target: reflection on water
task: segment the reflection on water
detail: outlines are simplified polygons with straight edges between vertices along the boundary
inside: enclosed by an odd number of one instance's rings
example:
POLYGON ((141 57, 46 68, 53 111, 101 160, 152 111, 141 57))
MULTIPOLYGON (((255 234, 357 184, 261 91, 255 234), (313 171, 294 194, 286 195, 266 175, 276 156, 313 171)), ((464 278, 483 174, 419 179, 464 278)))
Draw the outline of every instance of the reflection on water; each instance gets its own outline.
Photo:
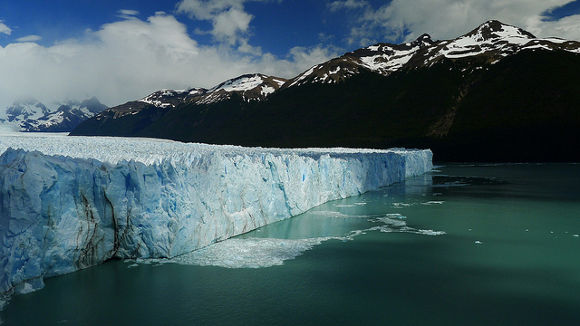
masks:
POLYGON ((1 317, 7 325, 94 325, 113 324, 230 325, 234 324, 299 325, 352 324, 427 325, 577 325, 580 320, 580 263, 578 256, 580 244, 580 165, 546 165, 442 166, 433 173, 378 191, 325 204, 297 217, 271 225, 172 260, 111 262, 91 269, 47 280, 45 289, 28 295, 16 296, 1 317))

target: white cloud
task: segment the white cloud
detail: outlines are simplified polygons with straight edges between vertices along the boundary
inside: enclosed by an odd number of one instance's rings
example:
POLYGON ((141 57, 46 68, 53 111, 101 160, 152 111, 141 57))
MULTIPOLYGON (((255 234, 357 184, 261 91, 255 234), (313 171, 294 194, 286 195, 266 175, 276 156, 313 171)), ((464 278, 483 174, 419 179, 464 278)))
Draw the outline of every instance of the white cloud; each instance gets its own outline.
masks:
POLYGON ((212 20, 216 16, 232 8, 234 9, 243 10, 245 2, 252 1, 250 0, 181 0, 177 5, 177 11, 181 13, 185 13, 199 20, 212 20))
POLYGON ((121 9, 120 11, 119 9, 119 14, 124 15, 131 16, 135 16, 139 14, 139 11, 127 9, 121 9))
POLYGON ((244 3, 252 1, 265 1, 263 0, 181 0, 177 5, 177 12, 187 14, 190 18, 205 21, 211 21, 213 29, 209 31, 217 41, 233 45, 247 40, 247 35, 253 15, 246 12, 244 8, 244 3))
POLYGON ((247 54, 227 46, 202 46, 189 36, 185 26, 170 15, 159 13, 143 21, 135 17, 103 25, 98 31, 87 31, 84 37, 60 42, 50 46, 43 46, 32 42, 20 43, 11 43, 0 49, 0 107, 4 108, 18 96, 32 95, 47 103, 54 100, 77 99, 94 95, 106 104, 115 105, 131 100, 143 97, 151 92, 164 88, 182 89, 189 87, 211 87, 222 81, 245 73, 258 72, 286 77, 292 77, 316 63, 324 61, 337 54, 334 50, 320 47, 292 49, 286 58, 280 58, 268 53, 256 56, 262 53, 261 49, 247 45, 243 50, 254 54, 247 54))
POLYGON ((118 12, 118 17, 125 19, 128 19, 133 18, 133 17, 138 15, 139 13, 139 11, 128 9, 120 9, 118 12))
POLYGON ((12 30, 11 28, 4 24, 2 20, 0 20, 0 34, 4 34, 9 35, 11 34, 12 30))
POLYGON ((338 49, 319 46, 311 48, 298 46, 291 49, 286 59, 281 60, 268 53, 263 55, 260 60, 260 71, 266 74, 275 75, 286 78, 293 77, 314 65, 324 62, 334 57, 338 56, 338 49))
POLYGON ((343 1, 335 1, 328 4, 329 9, 332 11, 337 11, 343 9, 352 9, 365 8, 370 7, 369 3, 367 1, 361 0, 345 0, 343 1))
POLYGON ((41 40, 42 38, 41 36, 37 35, 30 35, 22 37, 21 37, 15 40, 18 42, 36 42, 41 40))
POLYGON ((527 21, 526 29, 532 33, 543 37, 550 36, 556 36, 574 40, 580 41, 580 15, 571 15, 556 21, 542 21, 541 17, 533 17, 527 21))
MULTIPOLYGON (((424 33, 429 33, 436 39, 447 39, 454 38, 467 32, 484 22, 491 19, 496 19, 508 24, 516 25, 542 37, 555 36, 576 40, 580 39, 580 15, 571 16, 555 21, 544 21, 543 13, 573 1, 571 0, 455 0, 394 0, 388 4, 375 8, 367 6, 363 14, 358 17, 356 24, 351 30, 350 41, 354 43, 364 43, 369 40, 376 39, 380 41, 395 40, 400 37, 408 39, 413 39, 424 33)), ((344 5, 339 9, 353 9, 344 5)))
POLYGON ((240 40, 240 44, 236 50, 242 53, 251 54, 257 56, 261 56, 263 53, 261 47, 258 46, 254 46, 250 45, 246 39, 240 40))
POLYGON ((253 16, 241 10, 230 8, 230 9, 216 16, 213 22, 213 35, 219 40, 228 42, 231 44, 235 44, 237 40, 237 36, 238 32, 245 32, 248 30, 250 21, 252 20, 253 16))

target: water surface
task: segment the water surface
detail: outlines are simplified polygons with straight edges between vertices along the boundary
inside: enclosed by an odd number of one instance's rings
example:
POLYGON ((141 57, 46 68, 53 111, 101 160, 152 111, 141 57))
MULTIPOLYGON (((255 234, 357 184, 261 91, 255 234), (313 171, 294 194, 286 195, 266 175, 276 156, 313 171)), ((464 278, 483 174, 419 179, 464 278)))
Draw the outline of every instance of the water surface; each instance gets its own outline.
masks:
POLYGON ((580 321, 580 165, 498 165, 478 166, 452 165, 441 167, 431 174, 374 192, 325 204, 297 217, 271 225, 172 261, 113 261, 97 267, 47 280, 45 289, 28 295, 15 296, 1 316, 5 325, 101 325, 110 324, 155 325, 318 325, 354 324, 399 325, 578 325, 580 321))

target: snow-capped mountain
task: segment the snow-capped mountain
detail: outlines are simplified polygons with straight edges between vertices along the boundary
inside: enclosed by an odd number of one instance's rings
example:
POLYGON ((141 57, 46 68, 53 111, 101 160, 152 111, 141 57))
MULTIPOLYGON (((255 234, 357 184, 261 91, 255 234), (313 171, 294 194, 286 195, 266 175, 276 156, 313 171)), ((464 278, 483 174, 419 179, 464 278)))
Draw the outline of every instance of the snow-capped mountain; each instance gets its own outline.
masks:
POLYGON ((19 123, 28 120, 35 120, 40 118, 44 116, 50 112, 50 111, 44 104, 33 98, 23 98, 15 101, 12 105, 7 108, 6 113, 6 120, 10 122, 19 123))
MULTIPOLYGON (((130 114, 133 115, 147 107, 152 106, 162 109, 171 109, 183 104, 212 104, 227 100, 236 95, 246 102, 257 101, 262 101, 281 87, 287 79, 256 73, 243 75, 223 82, 210 89, 198 88, 193 88, 185 90, 172 90, 166 89, 155 92, 139 100, 129 102, 113 108, 114 113, 113 118, 119 118, 130 114)), ((97 119, 103 119, 108 112, 104 112, 103 114, 98 116, 97 119)))
POLYGON ((174 108, 182 104, 214 104, 231 98, 233 94, 240 95, 244 102, 262 101, 275 92, 279 90, 311 83, 331 84, 343 81, 364 71, 376 73, 386 76, 398 71, 430 67, 444 60, 456 61, 458 66, 467 65, 474 69, 481 69, 484 64, 495 64, 504 58, 524 50, 567 51, 580 54, 580 43, 557 38, 538 38, 523 29, 493 20, 485 23, 468 33, 453 40, 435 41, 427 34, 422 35, 414 41, 400 44, 380 43, 356 50, 312 67, 306 71, 289 80, 257 73, 244 75, 226 81, 210 89, 196 88, 185 90, 163 90, 155 92, 138 101, 129 102, 111 109, 115 112, 112 118, 117 118, 130 114, 135 114, 150 105, 160 108, 174 108), (478 64, 473 66, 469 59, 477 60, 478 64))
POLYGON ((82 102, 74 101, 68 101, 61 103, 56 103, 49 107, 33 98, 29 98, 17 100, 10 106, 6 109, 6 118, 4 122, 10 124, 20 131, 39 132, 37 131, 52 132, 65 132, 70 131, 83 121, 92 117, 108 108, 93 97, 82 102))
POLYGON ((133 136, 166 138, 187 141, 254 146, 296 147, 311 146, 347 146, 381 148, 401 146, 435 149, 436 158, 443 160, 478 160, 547 161, 580 159, 580 154, 565 149, 580 141, 580 115, 578 111, 580 100, 580 42, 563 40, 559 38, 539 38, 519 28, 496 21, 490 21, 453 40, 435 41, 427 33, 411 42, 400 44, 380 43, 357 50, 314 66, 297 76, 288 80, 259 74, 246 75, 222 83, 210 89, 193 89, 181 91, 162 90, 139 101, 131 102, 109 109, 79 125, 71 134, 77 135, 133 136))
POLYGON ((470 59, 476 59, 482 64, 494 64, 504 58, 524 50, 568 51, 574 53, 580 53, 580 43, 557 38, 538 38, 522 29, 493 20, 485 23, 468 33, 453 40, 433 41, 428 34, 423 34, 413 42, 398 44, 380 43, 348 53, 338 58, 316 65, 289 81, 284 87, 298 86, 309 83, 336 83, 366 70, 385 75, 407 69, 418 69, 432 66, 443 60, 464 61, 459 63, 465 63, 470 59))
POLYGON ((199 104, 209 104, 219 102, 225 100, 230 99, 233 94, 238 94, 246 102, 263 100, 280 88, 286 81, 285 79, 261 74, 247 74, 224 82, 216 86, 205 93, 197 95, 193 102, 199 104))

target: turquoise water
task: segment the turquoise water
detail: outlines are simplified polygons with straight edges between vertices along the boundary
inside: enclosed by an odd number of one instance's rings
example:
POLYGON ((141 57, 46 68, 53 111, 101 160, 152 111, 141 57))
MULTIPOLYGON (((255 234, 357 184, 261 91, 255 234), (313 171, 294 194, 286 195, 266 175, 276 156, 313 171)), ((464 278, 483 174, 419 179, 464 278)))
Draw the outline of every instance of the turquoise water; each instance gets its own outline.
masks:
POLYGON ((369 325, 579 325, 580 318, 580 165, 549 165, 444 166, 429 175, 378 191, 325 204, 295 218, 271 225, 176 260, 172 263, 116 261, 75 273, 47 280, 45 289, 31 294, 16 296, 0 315, 5 325, 320 325, 360 324, 369 325))

